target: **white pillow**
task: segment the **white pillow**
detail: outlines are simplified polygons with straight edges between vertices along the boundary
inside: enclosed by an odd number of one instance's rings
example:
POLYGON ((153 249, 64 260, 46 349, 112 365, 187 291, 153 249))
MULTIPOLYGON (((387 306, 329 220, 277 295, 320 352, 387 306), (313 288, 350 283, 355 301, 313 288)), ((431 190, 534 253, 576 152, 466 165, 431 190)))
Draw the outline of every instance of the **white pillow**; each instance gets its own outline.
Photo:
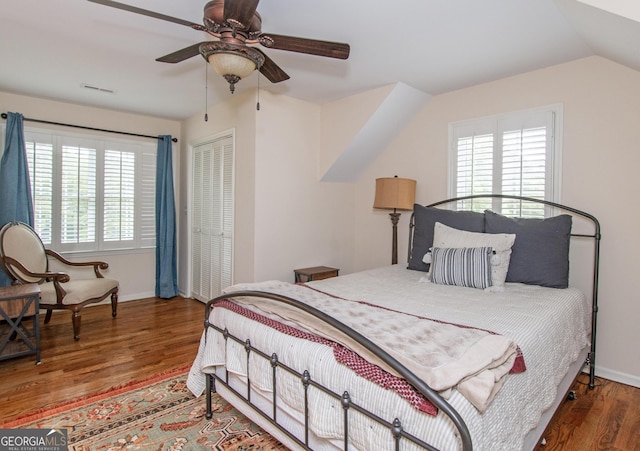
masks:
POLYGON ((516 235, 503 233, 493 234, 471 232, 460 230, 450 227, 436 221, 434 229, 434 234, 433 247, 448 248, 463 248, 492 247, 495 253, 491 260, 492 269, 491 274, 493 288, 499 290, 503 290, 508 269, 511 253, 511 248, 515 241, 516 235))

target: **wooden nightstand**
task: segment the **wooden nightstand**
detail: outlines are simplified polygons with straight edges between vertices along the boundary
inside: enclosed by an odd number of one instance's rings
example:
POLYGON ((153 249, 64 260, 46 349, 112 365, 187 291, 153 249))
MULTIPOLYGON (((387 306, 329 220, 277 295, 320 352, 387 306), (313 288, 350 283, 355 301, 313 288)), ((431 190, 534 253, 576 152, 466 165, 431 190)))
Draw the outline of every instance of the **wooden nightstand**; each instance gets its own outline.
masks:
POLYGON ((338 276, 339 269, 330 267, 322 266, 313 267, 298 269, 294 269, 295 281, 296 283, 314 281, 338 276))
POLYGON ((40 363, 39 305, 40 289, 37 284, 28 284, 26 285, 16 285, 4 287, 0 287, 0 360, 31 354, 36 354, 36 363, 40 363), (26 320, 33 320, 31 330, 26 326, 26 320))

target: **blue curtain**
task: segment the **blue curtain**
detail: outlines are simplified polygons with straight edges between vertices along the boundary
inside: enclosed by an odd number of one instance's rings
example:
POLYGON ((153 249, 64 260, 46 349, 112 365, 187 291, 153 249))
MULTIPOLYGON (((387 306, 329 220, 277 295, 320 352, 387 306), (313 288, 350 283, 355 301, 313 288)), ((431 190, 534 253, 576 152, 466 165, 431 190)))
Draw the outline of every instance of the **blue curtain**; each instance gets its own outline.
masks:
MULTIPOLYGON (((0 227, 11 221, 20 221, 34 227, 34 216, 28 167, 24 137, 23 118, 21 114, 8 112, 6 125, 5 146, 0 165, 0 227)), ((0 267, 0 286, 10 285, 11 279, 0 267)))
POLYGON ((171 298, 178 295, 177 276, 176 227, 175 205, 172 163, 172 143, 170 135, 163 135, 158 137, 157 161, 156 170, 156 277, 155 295, 161 298, 171 298))

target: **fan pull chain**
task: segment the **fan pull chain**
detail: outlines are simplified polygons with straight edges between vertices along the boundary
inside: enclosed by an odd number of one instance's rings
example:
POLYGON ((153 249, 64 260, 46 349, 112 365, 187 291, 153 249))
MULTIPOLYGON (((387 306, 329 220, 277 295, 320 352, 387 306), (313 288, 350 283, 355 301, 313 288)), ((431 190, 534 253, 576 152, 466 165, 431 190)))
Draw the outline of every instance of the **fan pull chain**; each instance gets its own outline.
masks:
POLYGON ((258 74, 258 78, 257 95, 257 101, 256 108, 258 112, 260 109, 260 79, 261 77, 259 72, 258 74))
POLYGON ((205 64, 205 110, 204 121, 207 122, 208 120, 208 64, 205 64))

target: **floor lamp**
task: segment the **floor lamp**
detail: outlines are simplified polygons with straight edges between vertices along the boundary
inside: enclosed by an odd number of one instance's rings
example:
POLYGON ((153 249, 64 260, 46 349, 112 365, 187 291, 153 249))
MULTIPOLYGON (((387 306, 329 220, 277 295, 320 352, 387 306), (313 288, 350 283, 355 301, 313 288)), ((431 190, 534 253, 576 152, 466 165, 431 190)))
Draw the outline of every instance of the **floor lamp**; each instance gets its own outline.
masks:
POLYGON ((413 210, 415 199, 416 181, 411 179, 399 178, 396 176, 391 178, 380 178, 376 179, 376 187, 374 204, 374 208, 381 209, 393 209, 393 212, 389 214, 392 222, 392 264, 397 264, 397 226, 400 215, 396 210, 413 210))

